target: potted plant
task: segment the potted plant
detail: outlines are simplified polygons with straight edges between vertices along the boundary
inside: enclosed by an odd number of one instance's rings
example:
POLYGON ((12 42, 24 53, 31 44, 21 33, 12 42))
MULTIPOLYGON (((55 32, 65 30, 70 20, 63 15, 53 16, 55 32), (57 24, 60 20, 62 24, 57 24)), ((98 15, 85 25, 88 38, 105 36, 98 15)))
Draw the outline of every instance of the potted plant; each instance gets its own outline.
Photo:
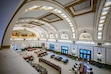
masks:
POLYGON ((98 67, 101 68, 102 68, 102 64, 101 63, 102 59, 101 58, 97 58, 98 63, 98 67))
POLYGON ((103 59, 97 58, 97 62, 98 60, 99 64, 102 60, 103 59))

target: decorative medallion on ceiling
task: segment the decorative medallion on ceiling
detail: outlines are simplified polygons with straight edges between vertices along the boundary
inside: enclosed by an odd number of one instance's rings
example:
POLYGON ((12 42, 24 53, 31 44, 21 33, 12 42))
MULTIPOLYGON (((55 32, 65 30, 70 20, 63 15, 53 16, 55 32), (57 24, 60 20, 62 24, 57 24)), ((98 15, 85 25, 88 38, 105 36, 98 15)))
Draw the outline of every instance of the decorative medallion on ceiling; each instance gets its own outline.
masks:
POLYGON ((56 21, 64 20, 62 18, 55 14, 48 12, 48 13, 39 18, 39 20, 42 20, 49 23, 58 22, 56 21))

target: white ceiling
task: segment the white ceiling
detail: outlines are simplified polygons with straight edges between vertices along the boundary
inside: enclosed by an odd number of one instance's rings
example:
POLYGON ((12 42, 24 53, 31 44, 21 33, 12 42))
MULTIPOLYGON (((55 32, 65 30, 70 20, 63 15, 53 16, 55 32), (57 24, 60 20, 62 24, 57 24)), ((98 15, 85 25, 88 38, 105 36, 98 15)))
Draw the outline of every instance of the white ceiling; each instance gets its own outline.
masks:
POLYGON ((63 30, 64 31, 69 30, 68 27, 64 21, 60 21, 52 23, 57 29, 59 32, 59 30, 63 30))
POLYGON ((85 8, 90 7, 90 0, 86 0, 88 1, 82 3, 78 5, 75 5, 74 7, 75 11, 80 10, 85 8))
POLYGON ((94 23, 94 13, 89 13, 87 14, 86 14, 79 16, 74 17, 74 19, 76 23, 78 30, 78 31, 83 29, 86 30, 84 29, 89 29, 93 30, 94 28, 93 21, 94 23))
MULTIPOLYGON (((64 11, 62 11, 63 13, 65 10, 66 15, 70 16, 71 21, 75 22, 73 24, 73 25, 76 29, 75 28, 77 34, 78 32, 81 33, 84 31, 86 31, 90 33, 94 34, 94 33, 96 29, 95 23, 93 22, 95 22, 95 18, 97 14, 98 10, 96 10, 96 12, 91 11, 93 6, 90 6, 90 0, 87 0, 87 2, 84 2, 78 5, 75 5, 73 6, 76 11, 75 10, 74 14, 81 14, 73 17, 69 14, 72 14, 66 10, 65 7, 69 5, 77 2, 80 1, 82 2, 82 0, 51 0, 53 1, 47 0, 45 1, 44 0, 40 2, 39 0, 39 3, 43 4, 41 3, 44 1, 44 3, 43 3, 45 7, 45 2, 47 2, 51 3, 50 4, 49 6, 54 6, 55 9, 57 6, 57 9, 59 4, 60 5, 62 6, 59 6, 60 8, 64 10, 64 11)), ((70 33, 68 34, 72 36, 71 33, 72 33, 71 28, 67 21, 64 19, 62 18, 64 17, 60 16, 58 12, 58 14, 51 11, 43 10, 42 10, 36 9, 38 10, 33 10, 26 12, 22 13, 22 15, 18 18, 24 18, 24 17, 28 18, 32 17, 30 18, 36 18, 37 20, 41 20, 38 18, 43 17, 49 12, 52 13, 56 15, 59 15, 60 19, 61 17, 63 20, 58 21, 49 23, 47 22, 49 24, 54 28, 56 29, 59 34, 63 32, 65 32, 70 33)), ((43 25, 39 27, 46 29, 45 30, 49 33, 47 34, 54 33, 55 33, 52 28, 46 25, 43 25)), ((52 17, 56 18, 53 16, 49 16, 47 17, 54 18, 52 17)), ((40 30, 41 34, 43 31, 44 30, 40 30)), ((92 3, 93 0, 91 0, 92 3)), ((46 5, 48 6, 48 4, 46 5)))
POLYGON ((54 31, 49 27, 50 26, 44 25, 42 27, 47 30, 48 33, 50 33, 54 31))

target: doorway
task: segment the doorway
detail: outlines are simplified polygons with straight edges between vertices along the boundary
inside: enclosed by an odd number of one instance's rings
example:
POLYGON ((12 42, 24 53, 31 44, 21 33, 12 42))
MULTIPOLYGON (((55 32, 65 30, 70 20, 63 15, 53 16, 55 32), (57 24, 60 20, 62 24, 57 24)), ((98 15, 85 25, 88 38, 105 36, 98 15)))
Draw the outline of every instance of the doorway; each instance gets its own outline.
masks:
POLYGON ((50 50, 54 50, 54 44, 50 44, 50 50))
POLYGON ((68 47, 66 46, 61 46, 61 53, 64 54, 68 54, 68 47))
POLYGON ((83 58, 88 61, 92 60, 91 59, 91 50, 81 49, 80 50, 80 58, 82 59, 83 58))

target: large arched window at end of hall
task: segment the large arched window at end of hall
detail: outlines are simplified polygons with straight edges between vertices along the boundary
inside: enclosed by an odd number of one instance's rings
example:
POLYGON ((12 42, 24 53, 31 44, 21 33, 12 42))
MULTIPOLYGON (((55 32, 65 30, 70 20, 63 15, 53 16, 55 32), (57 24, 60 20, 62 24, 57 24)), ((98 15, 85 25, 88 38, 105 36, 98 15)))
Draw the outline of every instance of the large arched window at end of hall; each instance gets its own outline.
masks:
POLYGON ((69 38, 68 34, 64 33, 61 35, 61 39, 69 39, 69 38))
POLYGON ((92 41, 92 36, 88 33, 81 33, 79 37, 79 40, 90 41, 92 41))
POLYGON ((54 38, 54 34, 51 33, 50 36, 51 40, 52 39, 54 38))

